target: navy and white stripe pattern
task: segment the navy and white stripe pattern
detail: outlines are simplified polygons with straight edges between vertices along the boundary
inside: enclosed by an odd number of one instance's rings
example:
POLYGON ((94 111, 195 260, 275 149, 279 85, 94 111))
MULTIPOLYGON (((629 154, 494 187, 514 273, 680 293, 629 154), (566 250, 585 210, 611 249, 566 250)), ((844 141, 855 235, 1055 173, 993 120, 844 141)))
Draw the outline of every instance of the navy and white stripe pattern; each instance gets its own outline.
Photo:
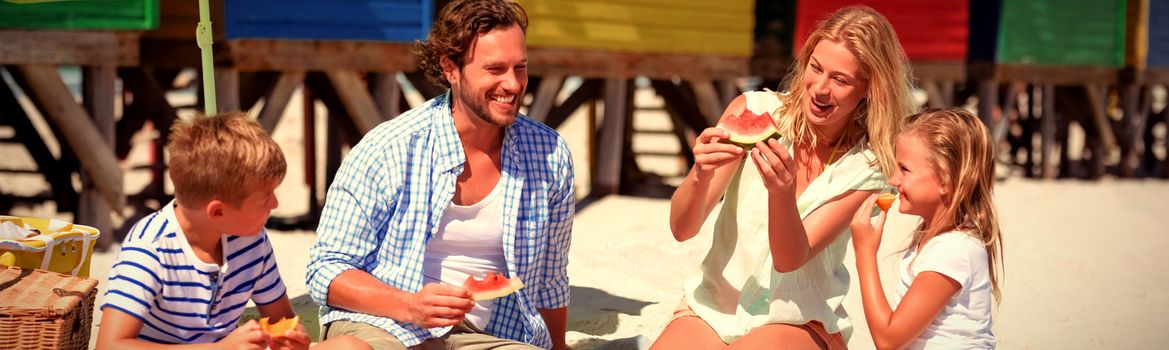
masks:
POLYGON ((163 344, 208 343, 218 341, 233 331, 249 299, 262 306, 274 302, 285 296, 285 287, 280 277, 271 245, 263 232, 253 237, 223 236, 224 263, 220 266, 206 263, 196 258, 175 218, 173 201, 160 210, 141 219, 129 232, 124 240, 116 261, 111 270, 102 308, 116 309, 138 318, 144 324, 138 338, 163 344))
MULTIPOLYGON (((319 305, 326 305, 329 286, 337 275, 351 269, 364 270, 391 287, 415 293, 423 287, 423 256, 427 240, 435 234, 442 214, 453 198, 456 181, 466 160, 450 111, 449 92, 374 128, 349 152, 329 189, 317 232, 319 236, 310 251, 307 281, 311 296, 319 305)), ((537 310, 567 307, 569 287, 566 269, 575 199, 571 156, 565 142, 553 129, 521 115, 504 133, 500 186, 504 186, 503 244, 508 276, 519 276, 527 286, 515 294, 499 299, 486 331, 495 336, 549 348, 552 344, 545 324, 537 310)), ((407 346, 413 346, 428 338, 440 337, 451 328, 424 329, 416 325, 376 316, 322 306, 321 324, 339 320, 362 322, 386 329, 407 346)))

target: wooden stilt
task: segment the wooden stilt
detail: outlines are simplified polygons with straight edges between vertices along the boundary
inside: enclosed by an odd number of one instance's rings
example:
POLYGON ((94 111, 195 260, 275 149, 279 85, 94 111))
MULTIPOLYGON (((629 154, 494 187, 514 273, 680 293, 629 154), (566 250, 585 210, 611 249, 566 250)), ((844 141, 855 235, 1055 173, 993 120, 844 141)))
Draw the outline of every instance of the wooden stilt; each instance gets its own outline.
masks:
POLYGON ((541 122, 544 122, 555 104, 558 95, 563 85, 564 77, 560 75, 549 75, 542 78, 536 92, 534 101, 528 111, 528 117, 541 122))
MULTIPOLYGON (((585 103, 589 103, 601 97, 602 88, 603 82, 598 79, 586 79, 566 100, 552 108, 544 122, 547 125, 553 128, 557 128, 578 109, 585 103)), ((590 129, 591 134, 594 129, 590 129)))
POLYGON ((96 188, 102 195, 112 208, 121 208, 126 201, 123 193, 122 174, 112 147, 96 129, 87 112, 74 101, 71 93, 56 71, 55 67, 46 65, 23 65, 18 68, 32 90, 30 95, 36 98, 45 106, 47 117, 60 129, 69 148, 77 154, 82 170, 88 173, 96 188))
POLYGON ((325 74, 341 102, 345 110, 360 134, 364 135, 378 125, 382 120, 377 108, 357 72, 349 70, 325 70, 325 74))
POLYGON ((215 67, 215 74, 216 99, 218 111, 204 111, 208 115, 236 111, 241 111, 240 94, 240 72, 238 69, 229 67, 215 67))
POLYGON ((1108 105, 1106 100, 1107 96, 1107 88, 1100 84, 1094 83, 1088 83, 1084 85, 1092 124, 1097 132, 1095 139, 1098 143, 1093 145, 1092 156, 1092 177, 1096 178, 1105 172, 1105 162, 1120 152, 1120 147, 1116 146, 1116 136, 1112 128, 1112 121, 1109 121, 1107 113, 1108 105))
POLYGON ((651 85, 655 90, 657 94, 663 98, 666 109, 672 113, 676 113, 680 119, 680 124, 688 128, 696 134, 715 124, 706 118, 700 111, 698 106, 694 101, 687 99, 677 84, 667 80, 652 80, 651 85))
POLYGON ((598 146, 597 161, 598 167, 590 195, 598 197, 618 193, 622 176, 623 153, 626 146, 625 141, 627 110, 627 104, 631 103, 627 100, 629 86, 626 79, 612 78, 605 81, 604 94, 604 118, 602 122, 600 140, 598 146))
MULTIPOLYGON (((1054 152, 1057 122, 1057 114, 1055 110, 1055 86, 1052 84, 1044 84, 1042 90, 1043 107, 1040 122, 1041 143, 1040 150, 1041 177, 1045 179, 1053 179, 1056 175, 1052 159, 1054 152)), ((980 100, 980 107, 983 105, 980 100)))
POLYGON ((993 127, 994 113, 998 103, 998 82, 994 79, 985 79, 978 82, 979 99, 977 111, 979 118, 983 121, 985 126, 989 128, 993 127))
POLYGON ((933 81, 922 81, 920 85, 927 95, 927 105, 931 107, 938 108, 949 106, 949 102, 946 99, 937 83, 933 81))
POLYGON ((375 103, 378 108, 381 121, 393 119, 406 110, 402 108, 404 101, 404 96, 400 85, 397 80, 397 73, 380 73, 373 73, 369 75, 370 88, 370 92, 375 103))
POLYGON ((1123 112, 1124 128, 1122 135, 1121 156, 1119 169, 1121 177, 1134 177, 1139 167, 1140 153, 1140 143, 1146 123, 1147 114, 1139 113, 1140 107, 1141 87, 1134 83, 1125 85, 1120 88, 1121 102, 1123 112))
POLYGON ((286 71, 281 73, 273 88, 269 91, 264 99, 265 103, 260 112, 258 119, 260 123, 267 132, 272 133, 284 112, 295 90, 303 83, 305 75, 304 71, 286 71))
MULTIPOLYGON (((82 85, 83 104, 92 119, 98 133, 104 143, 103 148, 112 151, 115 135, 114 105, 115 99, 116 67, 111 66, 87 66, 82 69, 83 76, 82 85)), ((101 234, 96 245, 100 249, 105 249, 114 243, 113 224, 110 216, 112 212, 120 214, 121 208, 117 207, 112 208, 106 201, 102 199, 101 194, 95 187, 94 182, 88 172, 81 172, 81 178, 82 186, 75 222, 97 228, 101 234)))
POLYGON ((712 124, 717 123, 722 114, 725 106, 719 102, 719 96, 713 84, 710 80, 693 80, 691 83, 697 104, 699 109, 708 121, 712 124))
POLYGON ((34 161, 39 171, 50 185, 52 193, 51 199, 57 202, 58 208, 69 208, 77 205, 77 193, 74 192, 71 173, 64 171, 52 171, 62 168, 60 162, 51 152, 26 113, 21 107, 12 89, 4 81, 0 79, 0 120, 14 129, 14 138, 20 141, 34 161))

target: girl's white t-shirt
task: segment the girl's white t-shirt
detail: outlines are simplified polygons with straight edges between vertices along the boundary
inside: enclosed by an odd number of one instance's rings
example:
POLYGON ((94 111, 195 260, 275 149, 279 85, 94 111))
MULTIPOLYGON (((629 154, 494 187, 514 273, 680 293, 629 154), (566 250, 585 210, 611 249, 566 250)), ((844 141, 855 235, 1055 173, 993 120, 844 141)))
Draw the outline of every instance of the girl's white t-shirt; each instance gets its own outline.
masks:
MULTIPOLYGON (((477 203, 464 206, 451 203, 443 213, 436 234, 427 241, 423 265, 424 283, 442 283, 461 287, 470 275, 481 279, 489 272, 500 272, 506 269, 503 247, 503 214, 502 185, 498 183, 489 195, 477 203)), ((481 330, 485 330, 490 320, 494 306, 494 300, 483 300, 476 303, 464 319, 481 330)))
POLYGON ((904 254, 899 271, 900 279, 896 292, 896 300, 901 300, 918 274, 929 270, 946 276, 961 284, 961 288, 949 301, 933 321, 908 348, 913 349, 993 349, 996 343, 992 328, 992 316, 993 298, 987 252, 981 241, 963 232, 947 232, 930 239, 918 254, 914 246, 904 254))

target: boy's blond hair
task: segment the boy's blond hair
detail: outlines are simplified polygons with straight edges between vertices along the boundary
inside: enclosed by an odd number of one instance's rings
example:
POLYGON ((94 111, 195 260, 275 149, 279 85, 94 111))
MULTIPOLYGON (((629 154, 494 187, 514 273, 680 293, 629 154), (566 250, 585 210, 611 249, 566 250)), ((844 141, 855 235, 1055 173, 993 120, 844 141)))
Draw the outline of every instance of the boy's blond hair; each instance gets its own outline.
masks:
POLYGON ((286 161, 280 148, 262 127, 243 113, 233 112, 207 117, 196 117, 176 122, 172 128, 167 150, 170 154, 169 171, 174 187, 176 201, 184 207, 200 207, 215 199, 237 206, 255 187, 281 181, 286 171, 286 161))

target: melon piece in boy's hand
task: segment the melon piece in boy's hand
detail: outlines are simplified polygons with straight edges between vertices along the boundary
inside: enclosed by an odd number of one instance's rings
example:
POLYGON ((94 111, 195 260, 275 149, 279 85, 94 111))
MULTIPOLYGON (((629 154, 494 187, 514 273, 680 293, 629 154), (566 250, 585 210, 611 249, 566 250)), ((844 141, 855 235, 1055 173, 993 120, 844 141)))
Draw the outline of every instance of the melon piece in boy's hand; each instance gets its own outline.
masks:
POLYGON ((271 337, 284 337, 288 331, 295 329, 299 322, 299 315, 292 318, 285 318, 280 321, 271 324, 268 317, 264 317, 259 320, 259 325, 263 331, 267 333, 271 337))
POLYGON ((495 272, 488 272, 487 276, 480 280, 475 278, 475 276, 469 276, 462 286, 469 291, 475 301, 487 300, 506 296, 524 287, 523 283, 519 277, 506 278, 502 274, 495 272))
POLYGON ((730 142, 748 149, 753 147, 757 143, 779 134, 773 114, 780 106, 779 100, 775 93, 767 91, 751 91, 743 94, 743 100, 736 99, 727 107, 727 114, 722 117, 717 126, 728 133, 730 142))
POLYGON ((897 197, 897 196, 891 193, 884 193, 879 195, 876 201, 877 206, 883 211, 888 211, 897 197))

